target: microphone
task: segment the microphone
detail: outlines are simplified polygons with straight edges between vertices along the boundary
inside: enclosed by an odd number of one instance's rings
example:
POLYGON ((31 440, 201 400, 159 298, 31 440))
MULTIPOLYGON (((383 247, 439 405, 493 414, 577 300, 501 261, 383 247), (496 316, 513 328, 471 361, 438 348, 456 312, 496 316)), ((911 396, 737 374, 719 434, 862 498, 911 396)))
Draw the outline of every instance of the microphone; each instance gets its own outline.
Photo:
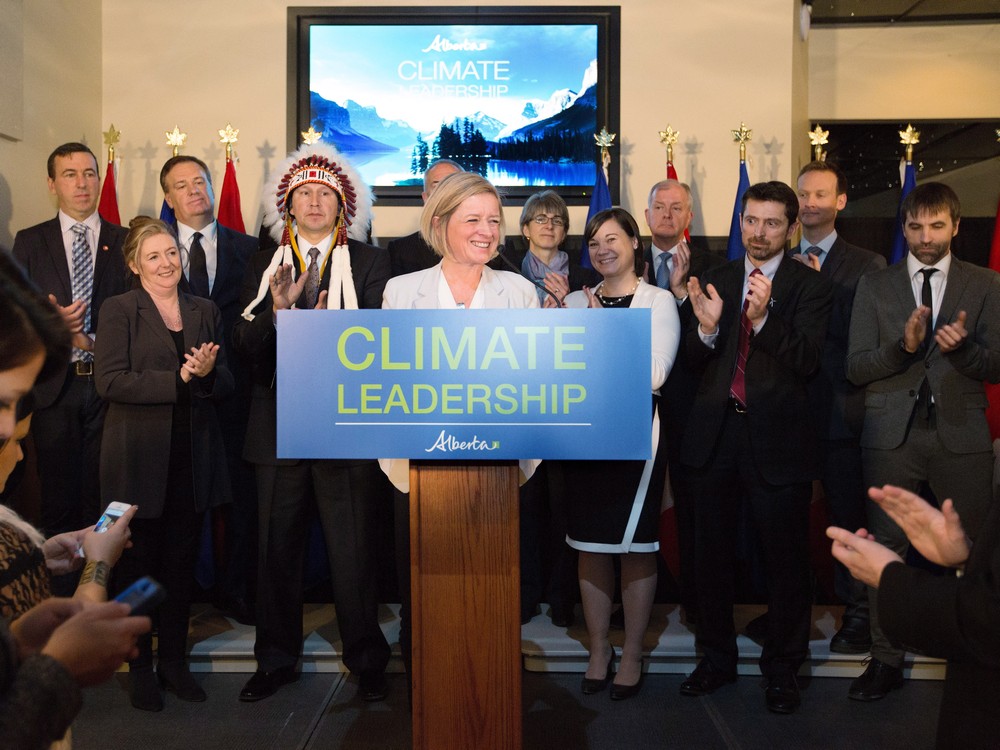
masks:
POLYGON ((502 245, 498 245, 497 251, 497 255, 502 261, 506 265, 514 272, 526 279, 537 288, 543 291, 555 301, 557 309, 563 307, 562 302, 542 284, 524 276, 519 268, 504 254, 502 245))

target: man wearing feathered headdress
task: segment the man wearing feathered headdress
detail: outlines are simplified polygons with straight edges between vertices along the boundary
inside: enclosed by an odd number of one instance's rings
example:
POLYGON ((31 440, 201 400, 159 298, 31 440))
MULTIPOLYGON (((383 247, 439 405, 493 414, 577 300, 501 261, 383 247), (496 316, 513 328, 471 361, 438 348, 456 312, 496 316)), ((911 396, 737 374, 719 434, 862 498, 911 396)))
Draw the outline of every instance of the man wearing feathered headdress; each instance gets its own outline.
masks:
MULTIPOLYGON (((359 676, 359 692, 365 700, 381 700, 386 694, 385 668, 391 652, 378 623, 374 544, 377 507, 386 485, 375 460, 292 460, 276 458, 276 378, 277 310, 378 308, 391 270, 387 251, 364 243, 371 224, 372 193, 341 154, 327 145, 303 145, 280 165, 265 192, 265 223, 279 245, 272 255, 262 252, 252 257, 241 297, 245 307, 233 334, 233 349, 253 365, 253 390, 244 458, 255 464, 259 497, 259 574, 255 654, 259 668, 240 693, 240 701, 255 701, 268 697, 283 685, 297 679, 296 667, 302 647, 303 562, 311 517, 318 514, 326 541, 335 606, 345 665, 359 676)), ((302 430, 321 429, 321 425, 302 424, 302 430)))

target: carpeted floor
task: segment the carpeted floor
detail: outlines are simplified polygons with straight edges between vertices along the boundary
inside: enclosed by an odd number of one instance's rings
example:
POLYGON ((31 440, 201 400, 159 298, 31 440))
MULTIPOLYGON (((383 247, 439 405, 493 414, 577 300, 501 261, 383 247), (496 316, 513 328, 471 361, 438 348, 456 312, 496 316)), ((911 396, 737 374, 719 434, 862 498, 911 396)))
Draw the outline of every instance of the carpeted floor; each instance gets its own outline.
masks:
MULTIPOLYGON (((580 674, 523 672, 524 750, 662 750, 671 748, 745 750, 849 748, 853 750, 919 750, 932 747, 942 683, 938 681, 911 681, 881 701, 864 705, 845 698, 849 679, 813 677, 804 687, 802 708, 791 717, 767 713, 758 677, 747 676, 703 699, 682 698, 677 691, 684 676, 675 674, 649 674, 637 699, 612 703, 606 693, 586 697, 579 692, 580 674)), ((236 697, 248 674, 214 672, 195 675, 210 696, 205 704, 186 704, 167 694, 165 711, 151 714, 137 711, 128 704, 125 673, 86 693, 85 706, 74 727, 75 750, 188 750, 193 747, 226 750, 302 749, 403 750, 410 748, 411 736, 404 674, 389 674, 391 693, 384 703, 366 704, 356 700, 354 679, 338 673, 308 673, 267 700, 252 704, 239 703, 236 697)))

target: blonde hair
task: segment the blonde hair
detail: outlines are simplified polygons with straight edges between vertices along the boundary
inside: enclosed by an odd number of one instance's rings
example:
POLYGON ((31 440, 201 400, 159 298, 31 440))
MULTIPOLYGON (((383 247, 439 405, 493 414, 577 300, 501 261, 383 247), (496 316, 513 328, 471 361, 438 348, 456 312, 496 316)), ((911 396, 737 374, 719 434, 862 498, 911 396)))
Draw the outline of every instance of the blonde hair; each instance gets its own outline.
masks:
POLYGON ((138 255, 142 245, 149 238, 159 234, 165 234, 176 240, 174 233, 170 227, 162 221, 146 216, 137 216, 130 221, 128 234, 125 240, 123 251, 125 265, 130 274, 133 265, 138 266, 138 255))
POLYGON ((447 249, 447 227, 452 216, 465 200, 476 195, 487 194, 494 196, 500 209, 499 242, 503 243, 505 235, 505 226, 501 197, 496 187, 479 175, 468 172, 456 172, 445 177, 429 197, 423 209, 420 220, 420 235, 438 256, 444 257, 447 249), (435 226, 434 218, 439 219, 435 226))

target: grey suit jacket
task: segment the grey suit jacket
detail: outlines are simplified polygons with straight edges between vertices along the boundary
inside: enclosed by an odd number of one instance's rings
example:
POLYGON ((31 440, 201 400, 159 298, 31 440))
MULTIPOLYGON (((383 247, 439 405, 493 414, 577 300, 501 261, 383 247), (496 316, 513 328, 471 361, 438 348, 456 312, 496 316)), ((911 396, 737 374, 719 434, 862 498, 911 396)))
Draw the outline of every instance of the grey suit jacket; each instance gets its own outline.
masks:
MULTIPOLYGON (((103 499, 139 504, 139 518, 156 518, 162 514, 167 484, 171 479, 168 472, 174 405, 177 400, 179 368, 176 347, 151 298, 142 288, 111 298, 105 304, 95 348, 95 384, 99 395, 109 403, 103 431, 101 451, 101 483, 103 499)), ((225 452, 213 402, 231 393, 234 384, 226 363, 222 317, 216 305, 207 300, 181 292, 179 301, 186 350, 210 341, 221 345, 213 377, 193 379, 190 385, 191 405, 191 435, 195 506, 199 511, 231 500, 225 452)))
MULTIPOLYGON (((385 286, 382 309, 440 309, 438 293, 441 276, 441 263, 431 268, 391 279, 385 286)), ((504 271, 496 271, 484 266, 481 284, 484 292, 486 308, 526 308, 539 307, 537 294, 533 285, 520 275, 504 271)))
POLYGON ((936 343, 909 355, 897 347, 907 319, 916 305, 905 261, 860 279, 855 299, 850 329, 847 376, 854 384, 866 387, 864 426, 861 437, 861 447, 888 450, 897 448, 904 442, 922 381, 927 378, 933 395, 938 435, 947 449, 957 453, 990 451, 991 443, 985 412, 987 404, 983 381, 1000 382, 1000 274, 953 258, 941 307, 937 317, 937 327, 955 321, 959 311, 965 311, 968 337, 960 349, 944 354, 936 343))

